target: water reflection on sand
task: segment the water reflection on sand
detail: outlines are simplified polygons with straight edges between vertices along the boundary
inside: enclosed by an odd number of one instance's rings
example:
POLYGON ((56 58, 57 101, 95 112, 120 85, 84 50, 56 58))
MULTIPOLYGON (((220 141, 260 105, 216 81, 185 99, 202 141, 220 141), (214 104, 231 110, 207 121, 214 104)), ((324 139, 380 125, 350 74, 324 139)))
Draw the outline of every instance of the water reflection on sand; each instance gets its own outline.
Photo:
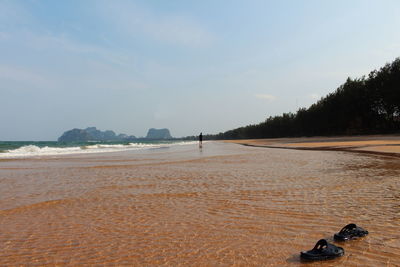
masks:
MULTIPOLYGON (((332 235, 348 223, 354 222, 369 230, 370 235, 364 239, 342 244, 347 253, 341 259, 325 262, 324 265, 369 266, 400 265, 400 162, 398 158, 333 151, 304 151, 246 147, 237 144, 205 143, 201 153, 197 146, 181 147, 143 152, 131 152, 49 158, 0 161, 0 265, 42 264, 108 264, 194 266, 304 265, 298 257, 300 250, 311 249, 320 238, 332 239, 332 235)), ((305 263, 305 265, 320 266, 320 263, 305 263)))

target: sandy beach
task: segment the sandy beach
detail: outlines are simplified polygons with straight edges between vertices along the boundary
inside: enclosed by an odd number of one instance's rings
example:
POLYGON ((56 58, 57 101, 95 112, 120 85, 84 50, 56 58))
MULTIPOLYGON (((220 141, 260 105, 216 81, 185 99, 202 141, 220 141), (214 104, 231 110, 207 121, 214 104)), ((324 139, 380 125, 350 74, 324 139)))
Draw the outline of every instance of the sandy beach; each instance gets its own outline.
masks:
POLYGON ((345 139, 317 138, 313 139, 247 140, 235 141, 248 146, 222 142, 205 142, 202 150, 194 145, 140 151, 0 160, 0 266, 31 265, 70 265, 200 266, 400 266, 400 210, 399 206, 400 162, 396 155, 400 139, 394 137, 364 137, 345 139), (338 245, 346 250, 345 256, 335 260, 313 263, 300 262, 299 251, 311 249, 319 239, 325 238, 333 242, 332 236, 348 223, 356 223, 371 232, 367 237, 338 245), (352 152, 366 149, 379 154, 352 152))
POLYGON ((288 149, 309 150, 341 151, 355 152, 386 155, 391 156, 400 156, 400 136, 394 135, 371 135, 369 136, 357 136, 335 137, 286 138, 266 139, 229 140, 225 142, 235 143, 250 146, 288 149))

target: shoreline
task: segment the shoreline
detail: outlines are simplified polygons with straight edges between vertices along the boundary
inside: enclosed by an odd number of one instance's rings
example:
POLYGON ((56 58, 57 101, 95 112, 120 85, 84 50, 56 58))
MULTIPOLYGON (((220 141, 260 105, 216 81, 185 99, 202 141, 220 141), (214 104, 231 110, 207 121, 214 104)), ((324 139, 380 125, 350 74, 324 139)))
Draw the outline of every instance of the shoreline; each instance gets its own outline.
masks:
POLYGON ((335 151, 359 153, 395 157, 400 157, 400 135, 365 135, 363 136, 346 136, 324 137, 310 137, 288 138, 254 139, 232 140, 224 140, 223 142, 239 144, 247 146, 256 147, 302 150, 325 151, 335 151))
MULTIPOLYGON (((398 186, 400 182, 400 161, 395 158, 364 157, 358 154, 313 152, 262 149, 221 142, 206 142, 201 151, 197 145, 177 146, 163 149, 94 154, 83 154, 72 156, 33 158, 21 160, 0 161, 0 218, 1 234, 0 265, 28 265, 34 262, 40 265, 131 265, 135 266, 182 265, 214 266, 223 265, 264 266, 298 266, 302 264, 298 252, 312 247, 320 238, 328 238, 347 224, 354 221, 372 233, 360 242, 343 245, 347 255, 324 265, 360 265, 381 266, 389 262, 400 267, 400 215, 398 211, 398 186)), ((265 141, 266 145, 292 144, 299 139, 265 141)))

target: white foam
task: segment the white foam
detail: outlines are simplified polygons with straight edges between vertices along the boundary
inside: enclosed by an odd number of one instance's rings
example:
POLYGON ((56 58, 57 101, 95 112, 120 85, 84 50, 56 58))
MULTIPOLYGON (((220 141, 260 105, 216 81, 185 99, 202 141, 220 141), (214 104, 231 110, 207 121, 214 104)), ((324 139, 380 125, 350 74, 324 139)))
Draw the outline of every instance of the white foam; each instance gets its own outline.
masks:
POLYGON ((22 147, 4 152, 5 153, 0 153, 0 158, 18 158, 40 156, 69 155, 67 154, 95 153, 114 152, 130 150, 138 150, 159 148, 180 145, 191 145, 197 142, 177 142, 175 143, 156 144, 144 143, 115 144, 98 144, 85 146, 67 147, 40 147, 33 145, 22 146, 22 147))

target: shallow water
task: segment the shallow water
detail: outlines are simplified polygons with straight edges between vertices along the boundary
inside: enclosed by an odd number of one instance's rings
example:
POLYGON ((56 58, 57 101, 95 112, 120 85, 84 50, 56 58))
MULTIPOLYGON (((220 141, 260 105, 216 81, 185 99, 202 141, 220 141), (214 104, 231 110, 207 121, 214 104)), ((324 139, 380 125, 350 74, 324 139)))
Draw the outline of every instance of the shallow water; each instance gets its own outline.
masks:
POLYGON ((400 266, 400 160, 395 158, 344 152, 301 151, 246 147, 240 145, 210 142, 205 144, 201 152, 195 145, 140 151, 11 160, 0 160, 0 265, 106 264, 148 266, 160 265, 179 266, 302 266, 321 266, 321 263, 302 263, 299 258, 299 251, 311 249, 320 238, 332 239, 332 235, 347 224, 353 222, 369 230, 369 237, 339 245, 347 251, 343 258, 324 262, 324 266, 400 266))

